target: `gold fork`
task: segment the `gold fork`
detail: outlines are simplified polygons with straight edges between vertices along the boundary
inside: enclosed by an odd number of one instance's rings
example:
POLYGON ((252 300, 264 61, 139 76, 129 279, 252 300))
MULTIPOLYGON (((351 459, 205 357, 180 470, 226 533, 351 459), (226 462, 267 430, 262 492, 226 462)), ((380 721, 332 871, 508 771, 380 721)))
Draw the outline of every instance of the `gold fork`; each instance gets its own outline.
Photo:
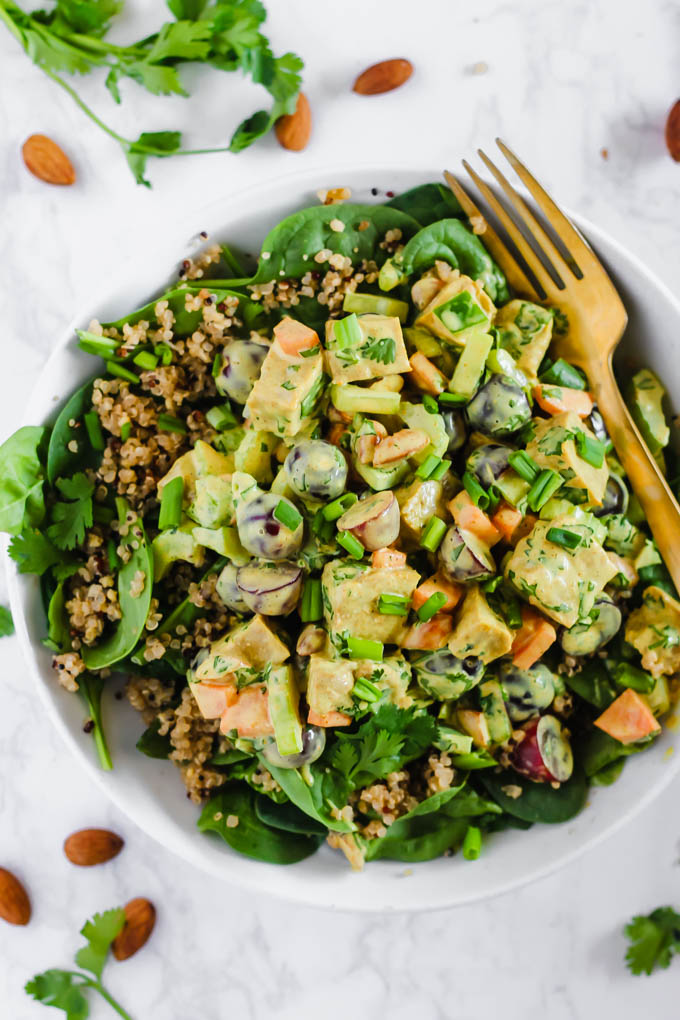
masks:
POLYGON ((590 390, 604 421, 618 457, 641 504, 644 514, 674 583, 680 591, 680 508, 621 397, 613 372, 612 356, 627 324, 627 314, 616 289, 591 247, 525 166, 500 139, 496 140, 500 149, 532 197, 561 245, 561 252, 505 176, 480 149, 478 153, 506 196, 507 206, 465 160, 462 164, 511 240, 534 279, 530 280, 524 269, 453 175, 445 171, 445 178, 475 230, 505 274, 514 292, 531 300, 547 303, 568 317, 568 332, 556 338, 557 353, 586 372, 590 390))

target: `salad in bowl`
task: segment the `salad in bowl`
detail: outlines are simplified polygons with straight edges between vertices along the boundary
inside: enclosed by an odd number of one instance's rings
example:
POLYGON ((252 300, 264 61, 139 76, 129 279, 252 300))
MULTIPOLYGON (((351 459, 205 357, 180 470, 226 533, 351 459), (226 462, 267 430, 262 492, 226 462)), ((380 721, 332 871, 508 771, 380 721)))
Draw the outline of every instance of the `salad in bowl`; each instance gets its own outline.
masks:
MULTIPOLYGON (((36 575, 45 610, 45 642, 53 654, 54 682, 86 699, 88 723, 103 769, 113 768, 100 694, 115 673, 127 675, 126 695, 147 726, 137 745, 141 754, 173 760, 199 813, 198 826, 252 859, 284 864, 303 861, 327 841, 357 869, 374 860, 422 861, 457 852, 474 861, 493 832, 568 821, 584 809, 591 785, 612 785, 628 762, 655 742, 673 702, 680 660, 680 603, 580 371, 556 355, 552 341, 570 328, 563 316, 514 294, 446 187, 428 183, 381 204, 355 204, 343 188, 284 219, 266 235, 255 267, 222 243, 182 262, 176 282, 144 306, 112 322, 91 321, 74 342, 93 359, 91 377, 67 399, 50 426, 22 426, 0 449, 0 527, 12 536, 9 551, 19 573, 36 575)), ((660 466, 674 473, 662 382, 644 365, 627 380, 628 406, 660 466)))

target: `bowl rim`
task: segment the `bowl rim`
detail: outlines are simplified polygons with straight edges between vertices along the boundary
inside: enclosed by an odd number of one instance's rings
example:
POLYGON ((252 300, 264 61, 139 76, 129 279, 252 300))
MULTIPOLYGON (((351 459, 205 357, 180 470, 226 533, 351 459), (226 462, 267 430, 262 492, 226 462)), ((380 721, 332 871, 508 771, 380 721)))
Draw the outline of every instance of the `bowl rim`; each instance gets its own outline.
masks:
MULTIPOLYGON (((665 763, 655 782, 620 816, 532 871, 506 879, 485 892, 458 893, 454 900, 419 904, 379 905, 371 901, 356 900, 349 906, 330 902, 297 883, 294 892, 286 882, 278 888, 270 883, 259 883, 254 872, 236 874, 227 868, 219 869, 211 861, 189 853, 162 840, 126 796, 107 782, 107 776, 76 740, 65 719, 52 699, 34 652, 22 606, 20 591, 21 577, 8 554, 9 538, 3 535, 2 541, 10 603, 20 647, 41 701, 50 719, 70 750, 97 786, 116 807, 148 836, 176 856, 227 883, 265 895, 271 894, 284 901, 346 913, 409 913, 448 909, 501 896, 548 876, 576 860, 588 851, 611 837, 641 812, 669 785, 680 771, 680 755, 665 763)), ((426 181, 441 181, 443 172, 424 162, 394 165, 356 162, 317 165, 271 178, 266 177, 233 191, 228 195, 188 209, 183 216, 158 232, 152 247, 144 247, 144 259, 162 261, 169 248, 180 253, 196 235, 195 224, 236 215, 239 203, 261 193, 264 198, 274 197, 295 182, 302 196, 306 188, 319 189, 323 180, 341 180, 343 175, 374 175, 377 180, 389 180, 390 175, 412 175, 426 181)), ((142 256, 137 254, 125 258, 120 266, 70 320, 61 331, 29 395, 20 424, 35 424, 30 418, 30 410, 36 390, 62 356, 81 323, 132 278, 142 256)), ((587 218, 562 205, 564 211, 596 249, 600 239, 613 250, 673 306, 680 320, 680 301, 665 282, 657 277, 633 252, 587 218)), ((518 189, 530 204, 531 198, 523 187, 518 189)))

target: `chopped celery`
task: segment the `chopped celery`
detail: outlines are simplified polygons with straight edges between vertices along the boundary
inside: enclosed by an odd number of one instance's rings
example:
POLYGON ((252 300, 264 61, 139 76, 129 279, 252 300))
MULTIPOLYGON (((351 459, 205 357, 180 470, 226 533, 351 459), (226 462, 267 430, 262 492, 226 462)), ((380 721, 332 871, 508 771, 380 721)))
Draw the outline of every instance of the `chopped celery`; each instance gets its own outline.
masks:
POLYGON ((299 713, 299 696, 292 668, 286 664, 272 669, 267 682, 269 715, 274 728, 277 747, 280 755, 298 754, 303 750, 302 733, 302 726, 299 713))
POLYGON ((360 314, 371 313, 398 318, 402 324, 406 322, 409 314, 409 306, 407 302, 379 295, 349 292, 344 296, 343 307, 344 312, 360 314))
POLYGON ((421 353, 428 357, 436 357, 442 355, 442 344, 427 330, 421 327, 414 326, 403 330, 403 334, 406 341, 421 353))
POLYGON ((487 360, 493 344, 493 338, 488 334, 480 332, 469 334, 455 369, 448 388, 451 392, 464 398, 469 399, 474 395, 481 381, 487 360))
POLYGON ((333 384, 330 389, 331 401, 337 410, 351 414, 359 412, 379 414, 394 414, 399 411, 400 403, 400 393, 362 388, 357 385, 348 384, 333 384))
POLYGON ((510 378, 519 386, 524 389, 529 385, 526 375, 518 368, 515 360, 506 350, 499 348, 493 348, 486 359, 486 364, 490 371, 495 374, 504 375, 510 378))

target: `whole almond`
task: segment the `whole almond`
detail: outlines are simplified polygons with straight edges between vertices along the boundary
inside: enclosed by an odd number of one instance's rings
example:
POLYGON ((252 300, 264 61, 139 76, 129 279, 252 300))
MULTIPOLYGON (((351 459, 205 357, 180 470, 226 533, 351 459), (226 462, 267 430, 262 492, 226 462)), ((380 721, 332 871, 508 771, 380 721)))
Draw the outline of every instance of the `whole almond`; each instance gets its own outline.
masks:
POLYGON ((149 938, 154 928, 156 917, 155 907, 147 898, 135 898, 125 905, 124 909, 126 918, 125 926, 115 938, 112 944, 112 951, 117 960, 122 961, 129 958, 142 948, 149 938))
POLYGON ((48 183, 62 186, 71 185, 76 181, 76 175, 72 163, 60 147, 50 138, 41 134, 33 134, 25 141, 22 149, 22 153, 25 164, 30 172, 39 179, 48 183))
POLYGON ((291 114, 281 116, 276 122, 275 128, 276 137, 283 148, 293 151, 302 151, 307 145, 311 135, 312 122, 311 109, 306 94, 299 92, 295 112, 291 114))
POLYGON ((665 132, 666 142, 670 155, 675 161, 680 162, 680 99, 678 99, 671 109, 667 119, 665 132))
POLYGON ((65 840, 64 851, 67 858, 75 865, 87 867, 104 863, 114 858, 120 851, 124 844, 123 838, 108 830, 91 828, 80 830, 72 834, 65 840))
POLYGON ((374 95, 391 91, 403 85, 411 76, 413 72, 413 66, 409 60, 402 58, 396 58, 383 61, 370 66, 359 75, 353 84, 353 90, 360 95, 374 95))
POLYGON ((27 925, 31 916, 31 905, 26 890, 19 880, 8 870, 0 867, 0 917, 11 924, 21 926, 27 925))

